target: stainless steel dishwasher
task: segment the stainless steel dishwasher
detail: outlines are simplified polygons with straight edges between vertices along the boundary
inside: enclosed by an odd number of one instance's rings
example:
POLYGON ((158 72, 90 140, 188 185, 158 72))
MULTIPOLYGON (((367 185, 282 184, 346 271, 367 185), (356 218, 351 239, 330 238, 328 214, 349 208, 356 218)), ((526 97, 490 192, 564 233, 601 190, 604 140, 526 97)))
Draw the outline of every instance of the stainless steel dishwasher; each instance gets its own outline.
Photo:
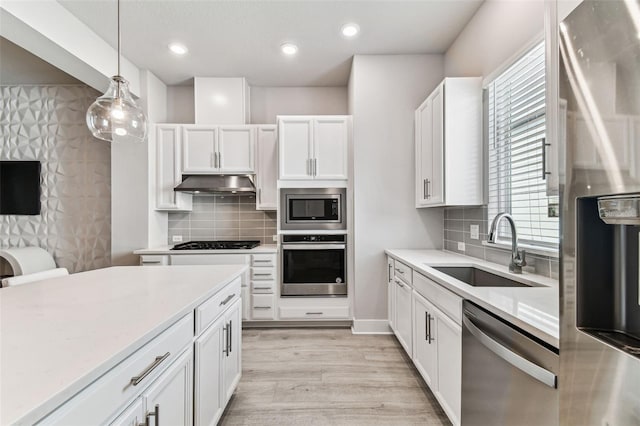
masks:
POLYGON ((559 366, 558 350, 511 324, 499 318, 469 301, 464 300, 463 305, 462 359, 462 405, 461 422, 462 426, 477 425, 538 425, 552 426, 558 424, 558 410, 557 373, 559 366))

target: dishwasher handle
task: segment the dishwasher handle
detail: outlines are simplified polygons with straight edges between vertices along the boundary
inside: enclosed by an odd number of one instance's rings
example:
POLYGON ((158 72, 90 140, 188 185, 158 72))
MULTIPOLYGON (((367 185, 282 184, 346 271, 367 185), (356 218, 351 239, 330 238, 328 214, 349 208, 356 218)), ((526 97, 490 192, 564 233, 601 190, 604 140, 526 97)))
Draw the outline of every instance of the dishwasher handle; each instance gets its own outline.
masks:
POLYGON ((463 316, 463 323, 470 333, 475 337, 487 348, 495 354, 516 368, 546 385, 552 388, 557 388, 557 375, 552 372, 545 369, 517 354, 493 339, 476 326, 465 313, 463 316))

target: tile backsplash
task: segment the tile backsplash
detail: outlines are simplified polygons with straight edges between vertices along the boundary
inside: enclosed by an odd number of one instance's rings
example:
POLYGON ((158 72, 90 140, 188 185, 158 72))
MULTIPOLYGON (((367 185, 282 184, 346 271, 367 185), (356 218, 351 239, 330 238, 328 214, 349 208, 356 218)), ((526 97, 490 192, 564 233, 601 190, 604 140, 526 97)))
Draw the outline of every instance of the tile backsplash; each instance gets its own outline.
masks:
POLYGON ((216 195, 212 196, 193 196, 193 212, 170 212, 168 216, 168 226, 169 244, 174 244, 173 236, 178 235, 182 236, 184 242, 192 240, 260 240, 261 244, 275 244, 272 238, 276 233, 276 211, 256 211, 256 201, 254 195, 216 195))
MULTIPOLYGON (((444 246, 446 250, 459 253, 508 266, 511 256, 510 250, 488 247, 482 244, 487 238, 489 224, 488 220, 488 207, 453 207, 445 208, 444 215, 444 246), (477 225, 479 229, 479 239, 471 239, 470 225, 477 225), (465 242, 465 251, 458 250, 458 242, 465 242)), ((559 264, 558 259, 545 256, 526 253, 527 266, 523 270, 533 273, 557 279, 559 275, 559 264)))

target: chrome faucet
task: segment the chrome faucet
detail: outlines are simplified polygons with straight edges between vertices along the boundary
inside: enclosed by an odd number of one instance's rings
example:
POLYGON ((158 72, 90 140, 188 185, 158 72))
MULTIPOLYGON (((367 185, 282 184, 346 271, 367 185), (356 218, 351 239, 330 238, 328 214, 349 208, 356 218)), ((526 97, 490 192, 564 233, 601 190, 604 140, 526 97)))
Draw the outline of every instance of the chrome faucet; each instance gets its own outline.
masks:
POLYGON ((522 267, 527 265, 526 260, 526 254, 525 250, 519 251, 518 248, 518 243, 516 227, 515 223, 511 215, 505 212, 498 214, 493 220, 489 230, 488 241, 490 243, 496 243, 498 231, 498 225, 503 218, 509 222, 511 230, 512 242, 512 252, 511 261, 509 265, 509 271, 518 274, 522 274, 522 267))

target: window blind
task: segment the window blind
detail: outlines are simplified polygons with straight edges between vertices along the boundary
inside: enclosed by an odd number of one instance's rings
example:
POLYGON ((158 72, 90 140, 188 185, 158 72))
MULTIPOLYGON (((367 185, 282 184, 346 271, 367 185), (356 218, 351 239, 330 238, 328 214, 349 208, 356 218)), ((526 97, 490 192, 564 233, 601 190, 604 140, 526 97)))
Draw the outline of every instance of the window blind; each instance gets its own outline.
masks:
MULTIPOLYGON (((543 155, 545 139, 545 53, 544 42, 535 47, 514 63, 488 85, 488 104, 487 108, 489 165, 488 170, 489 212, 489 222, 498 214, 505 211, 511 213, 517 226, 519 240, 527 244, 546 246, 558 246, 559 222, 557 217, 548 217, 548 208, 550 203, 557 204, 558 197, 549 197, 543 173, 543 155)), ((505 221, 498 232, 499 238, 510 238, 510 230, 505 221)))

